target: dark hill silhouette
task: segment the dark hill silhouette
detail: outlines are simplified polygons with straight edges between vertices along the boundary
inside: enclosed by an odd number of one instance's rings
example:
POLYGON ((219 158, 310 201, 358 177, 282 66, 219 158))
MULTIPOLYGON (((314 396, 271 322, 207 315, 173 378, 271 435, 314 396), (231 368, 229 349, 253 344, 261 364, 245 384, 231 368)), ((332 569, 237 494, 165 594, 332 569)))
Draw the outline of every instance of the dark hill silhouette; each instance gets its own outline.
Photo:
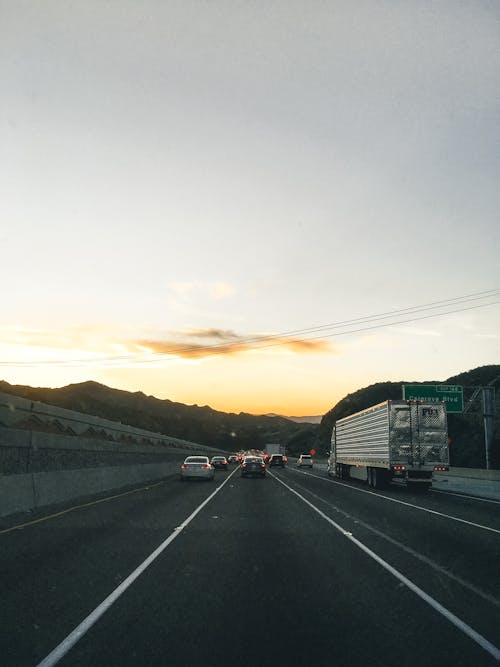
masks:
POLYGON ((108 419, 152 431, 231 451, 247 448, 259 448, 270 442, 279 442, 286 446, 289 440, 303 431, 318 428, 307 424, 300 424, 281 417, 256 416, 242 412, 238 414, 217 411, 207 406, 188 405, 146 395, 142 392, 130 392, 111 388, 93 381, 69 385, 65 387, 52 389, 13 385, 0 380, 0 391, 7 393, 108 419))
MULTIPOLYGON (((450 460, 452 465, 467 467, 485 467, 484 436, 482 420, 482 407, 480 398, 471 405, 467 414, 459 415, 448 415, 448 428, 451 439, 450 460)), ((358 390, 346 396, 324 415, 317 433, 316 448, 323 453, 328 452, 334 421, 389 399, 393 400, 402 399, 402 384, 411 384, 415 382, 402 380, 398 382, 380 382, 358 390)), ((474 387, 492 384, 500 387, 500 365, 486 365, 451 377, 445 380, 427 380, 424 384, 455 384, 464 386, 464 399, 467 400, 473 393, 474 387)), ((496 413, 492 463, 494 467, 500 467, 500 391, 496 391, 496 413)))
MULTIPOLYGON (((207 406, 187 405, 146 395, 142 392, 129 392, 112 388, 90 381, 55 389, 13 385, 0 380, 0 391, 121 422, 133 426, 233 451, 246 448, 260 448, 269 442, 281 442, 292 455, 314 448, 323 455, 328 451, 334 421, 388 399, 396 400, 402 397, 401 385, 413 382, 402 380, 398 382, 380 382, 358 390, 346 396, 324 415, 319 426, 308 423, 301 424, 279 416, 256 416, 242 412, 238 414, 217 411, 207 406)), ((452 440, 450 454, 452 466, 484 467, 485 461, 481 401, 476 399, 466 415, 448 415, 449 434, 452 440)), ((500 387, 500 365, 486 365, 451 377, 445 380, 427 380, 426 384, 458 384, 464 386, 464 396, 466 400, 473 394, 474 387, 491 384, 500 387)), ((500 469, 500 391, 496 392, 496 412, 492 464, 500 469)))

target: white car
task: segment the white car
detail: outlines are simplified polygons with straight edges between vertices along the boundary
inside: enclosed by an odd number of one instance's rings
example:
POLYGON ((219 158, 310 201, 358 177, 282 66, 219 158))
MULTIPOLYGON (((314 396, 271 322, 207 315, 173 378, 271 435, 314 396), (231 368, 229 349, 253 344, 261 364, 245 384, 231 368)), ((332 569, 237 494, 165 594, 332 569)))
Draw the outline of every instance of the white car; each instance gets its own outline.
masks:
POLYGON ((313 466, 313 459, 311 455, 302 454, 299 458, 297 462, 297 466, 300 467, 308 467, 312 468, 313 466))
POLYGON ((209 458, 205 456, 188 456, 180 467, 180 476, 181 482, 191 478, 213 480, 215 472, 214 468, 210 463, 209 458))

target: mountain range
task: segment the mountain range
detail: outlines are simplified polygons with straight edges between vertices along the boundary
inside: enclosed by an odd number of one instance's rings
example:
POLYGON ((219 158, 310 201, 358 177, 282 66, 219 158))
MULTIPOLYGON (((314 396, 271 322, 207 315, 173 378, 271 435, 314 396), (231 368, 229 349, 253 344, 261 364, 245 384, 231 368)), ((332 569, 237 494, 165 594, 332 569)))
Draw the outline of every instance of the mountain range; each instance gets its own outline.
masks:
POLYGON ((296 437, 310 431, 312 424, 302 424, 280 416, 257 416, 242 412, 238 414, 217 411, 207 406, 188 405, 146 395, 142 392, 130 392, 116 389, 91 381, 70 385, 60 388, 37 388, 20 385, 13 385, 0 380, 0 391, 76 411, 101 417, 133 426, 230 451, 264 447, 266 443, 278 442, 286 446, 296 437))
MULTIPOLYGON (((322 417, 288 417, 272 414, 258 416, 245 413, 227 413, 214 410, 208 406, 187 405, 146 395, 142 392, 130 392, 116 389, 91 381, 53 389, 14 385, 0 380, 0 391, 124 423, 133 426, 216 447, 230 451, 264 447, 266 443, 279 442, 293 455, 315 448, 323 456, 329 450, 331 434, 334 422, 343 417, 389 399, 396 400, 402 398, 402 384, 412 384, 404 380, 397 382, 379 382, 358 390, 346 396, 322 417)), ((485 467, 485 455, 481 397, 480 393, 468 406, 465 414, 448 415, 448 428, 451 439, 450 459, 452 466, 485 467)), ((474 395, 474 390, 479 386, 500 384, 500 365, 487 365, 444 379, 428 381, 424 384, 450 384, 463 386, 466 404, 474 395)), ((492 460, 493 467, 500 467, 500 420, 495 418, 492 460)), ((500 415, 500 392, 496 393, 496 414, 500 415)))

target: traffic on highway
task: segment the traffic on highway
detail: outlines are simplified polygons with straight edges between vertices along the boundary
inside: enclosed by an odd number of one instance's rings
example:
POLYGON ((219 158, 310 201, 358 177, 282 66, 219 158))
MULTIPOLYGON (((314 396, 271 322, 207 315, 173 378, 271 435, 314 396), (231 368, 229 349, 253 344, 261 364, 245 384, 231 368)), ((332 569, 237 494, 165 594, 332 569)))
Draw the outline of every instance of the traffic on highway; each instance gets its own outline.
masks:
POLYGON ((393 484, 380 491, 358 481, 328 476, 326 462, 303 457, 272 467, 258 451, 233 453, 238 460, 218 469, 203 456, 191 456, 180 462, 179 473, 156 483, 28 519, 2 524, 0 577, 2 589, 0 652, 3 666, 56 665, 492 665, 500 661, 500 515, 497 501, 430 492, 424 494, 393 484))

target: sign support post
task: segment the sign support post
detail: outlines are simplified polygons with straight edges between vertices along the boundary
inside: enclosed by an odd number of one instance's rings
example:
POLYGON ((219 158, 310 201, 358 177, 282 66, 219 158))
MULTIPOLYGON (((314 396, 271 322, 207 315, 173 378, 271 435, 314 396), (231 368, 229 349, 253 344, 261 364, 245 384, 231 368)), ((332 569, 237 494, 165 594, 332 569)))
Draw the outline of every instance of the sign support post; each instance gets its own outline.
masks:
POLYGON ((495 409, 495 390, 493 386, 486 386, 482 388, 483 413, 486 463, 486 469, 490 470, 491 463, 490 459, 491 455, 493 440, 494 419, 495 409))

